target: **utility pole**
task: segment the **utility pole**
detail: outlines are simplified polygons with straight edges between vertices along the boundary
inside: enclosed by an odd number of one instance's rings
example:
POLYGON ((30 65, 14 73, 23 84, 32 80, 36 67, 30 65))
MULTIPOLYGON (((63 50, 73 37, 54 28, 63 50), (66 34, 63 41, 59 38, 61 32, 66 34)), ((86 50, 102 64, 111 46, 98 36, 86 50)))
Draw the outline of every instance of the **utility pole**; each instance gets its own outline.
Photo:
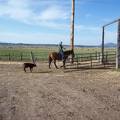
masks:
MULTIPOLYGON (((72 9, 71 22, 71 34, 70 38, 71 46, 71 50, 75 51, 74 50, 74 22, 75 8, 75 0, 72 0, 72 9)), ((74 57, 72 54, 72 61, 71 61, 73 64, 74 60, 73 61, 74 57)))
POLYGON ((74 50, 74 21, 75 9, 75 0, 72 0, 72 9, 71 22, 71 34, 70 38, 71 44, 71 49, 74 50))

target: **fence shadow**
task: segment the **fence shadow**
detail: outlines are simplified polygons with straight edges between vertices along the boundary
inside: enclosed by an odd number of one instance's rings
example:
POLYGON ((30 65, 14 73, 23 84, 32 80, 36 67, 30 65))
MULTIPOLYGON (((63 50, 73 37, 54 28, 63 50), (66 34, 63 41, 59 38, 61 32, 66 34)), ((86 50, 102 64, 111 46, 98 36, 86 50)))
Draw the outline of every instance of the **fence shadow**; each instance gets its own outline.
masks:
POLYGON ((107 70, 114 69, 114 67, 107 67, 102 66, 98 67, 93 67, 95 68, 87 67, 82 67, 74 68, 76 67, 72 68, 73 67, 69 68, 66 68, 64 71, 64 73, 71 72, 83 71, 94 70, 107 70))

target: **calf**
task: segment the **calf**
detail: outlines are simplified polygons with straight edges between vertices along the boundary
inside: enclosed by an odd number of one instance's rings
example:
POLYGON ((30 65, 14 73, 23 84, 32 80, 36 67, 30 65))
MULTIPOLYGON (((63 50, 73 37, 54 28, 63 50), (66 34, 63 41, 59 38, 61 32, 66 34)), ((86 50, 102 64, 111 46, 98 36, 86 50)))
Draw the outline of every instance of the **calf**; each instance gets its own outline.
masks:
POLYGON ((36 67, 36 64, 34 63, 25 63, 23 64, 24 70, 26 73, 26 68, 29 68, 32 73, 33 67, 36 67))

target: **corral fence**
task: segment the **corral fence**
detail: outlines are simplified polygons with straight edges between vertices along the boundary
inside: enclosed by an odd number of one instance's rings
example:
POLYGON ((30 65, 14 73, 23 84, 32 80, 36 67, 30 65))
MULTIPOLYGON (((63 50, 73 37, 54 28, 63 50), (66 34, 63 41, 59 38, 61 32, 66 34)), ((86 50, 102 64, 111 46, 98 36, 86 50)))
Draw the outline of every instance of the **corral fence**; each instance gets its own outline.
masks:
MULTIPOLYGON (((0 54, 0 60, 3 61, 31 61, 32 60, 31 56, 31 52, 22 52, 20 53, 14 53, 0 54)), ((46 61, 47 59, 48 53, 41 52, 40 54, 36 53, 34 53, 34 55, 37 61, 46 61)))
MULTIPOLYGON (((84 66, 92 68, 94 66, 98 66, 103 65, 104 67, 109 65, 113 65, 111 66, 115 65, 116 61, 116 51, 107 51, 105 52, 104 53, 104 64, 102 64, 102 53, 100 52, 89 53, 79 54, 80 53, 75 54, 74 63, 73 65, 77 66, 75 67, 77 68, 82 67, 86 67, 84 66)), ((70 60, 69 58, 69 60, 68 63, 70 60)))
MULTIPOLYGON (((102 53, 100 52, 95 52, 91 53, 75 53, 74 64, 72 64, 77 66, 77 68, 80 66, 90 66, 91 68, 95 65, 100 65, 101 63, 102 57, 102 53)), ((0 60, 3 61, 32 61, 31 56, 31 52, 22 52, 18 53, 14 53, 0 54, 0 60)), ((105 52, 104 53, 104 65, 110 64, 114 64, 116 61, 116 51, 107 51, 105 52)), ((33 51, 36 60, 38 61, 42 61, 43 62, 48 61, 48 53, 42 52, 38 53, 34 53, 33 51)), ((70 57, 67 61, 67 63, 70 63, 70 57)))

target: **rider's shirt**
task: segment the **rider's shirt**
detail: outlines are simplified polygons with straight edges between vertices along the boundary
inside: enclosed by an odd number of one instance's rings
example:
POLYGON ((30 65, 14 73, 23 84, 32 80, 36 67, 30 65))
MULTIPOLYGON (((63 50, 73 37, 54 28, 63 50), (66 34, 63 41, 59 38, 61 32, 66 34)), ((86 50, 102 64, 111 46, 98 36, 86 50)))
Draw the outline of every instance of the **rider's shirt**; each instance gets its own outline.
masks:
POLYGON ((59 44, 59 52, 63 52, 63 48, 62 44, 59 44))

